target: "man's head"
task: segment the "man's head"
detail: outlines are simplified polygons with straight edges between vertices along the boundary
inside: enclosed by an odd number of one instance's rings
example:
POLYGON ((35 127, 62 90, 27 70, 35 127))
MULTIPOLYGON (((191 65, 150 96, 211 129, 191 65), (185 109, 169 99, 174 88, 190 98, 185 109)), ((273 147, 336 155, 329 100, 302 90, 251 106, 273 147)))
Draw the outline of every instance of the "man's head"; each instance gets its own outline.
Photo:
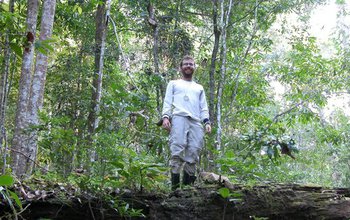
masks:
POLYGON ((192 76, 195 70, 195 63, 194 59, 190 56, 186 55, 187 56, 184 56, 180 64, 180 70, 182 74, 185 79, 192 79, 192 76))

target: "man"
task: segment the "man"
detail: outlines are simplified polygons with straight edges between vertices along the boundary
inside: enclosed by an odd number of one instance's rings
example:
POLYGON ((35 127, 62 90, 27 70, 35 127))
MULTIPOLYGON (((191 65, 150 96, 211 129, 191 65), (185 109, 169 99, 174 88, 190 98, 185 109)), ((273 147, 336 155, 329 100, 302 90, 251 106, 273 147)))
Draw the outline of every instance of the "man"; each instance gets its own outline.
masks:
POLYGON ((180 177, 181 167, 184 162, 183 175, 183 185, 188 185, 193 184, 196 179, 195 172, 196 168, 196 164, 199 160, 199 153, 203 146, 204 132, 209 133, 211 132, 211 127, 209 119, 209 113, 205 93, 203 87, 192 80, 195 69, 195 63, 193 58, 189 56, 185 56, 180 63, 180 70, 182 74, 182 78, 177 80, 173 80, 168 83, 164 100, 162 115, 163 122, 162 127, 170 132, 170 144, 171 158, 170 160, 172 191, 178 188, 180 184, 180 177), (203 123, 205 127, 203 130, 203 123))

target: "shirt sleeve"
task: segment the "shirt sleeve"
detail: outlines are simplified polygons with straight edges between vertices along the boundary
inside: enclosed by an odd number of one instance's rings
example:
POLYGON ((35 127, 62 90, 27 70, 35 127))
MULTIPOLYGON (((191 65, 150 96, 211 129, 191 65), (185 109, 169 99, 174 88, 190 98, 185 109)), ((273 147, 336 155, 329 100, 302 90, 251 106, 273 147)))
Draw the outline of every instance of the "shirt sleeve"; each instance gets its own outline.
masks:
POLYGON ((163 105, 162 113, 162 117, 166 117, 170 118, 172 115, 172 111, 173 93, 173 81, 170 81, 167 86, 164 100, 163 105))
POLYGON ((201 121, 203 121, 207 119, 209 122, 209 111, 207 102, 205 93, 204 89, 203 89, 200 95, 200 117, 201 121))

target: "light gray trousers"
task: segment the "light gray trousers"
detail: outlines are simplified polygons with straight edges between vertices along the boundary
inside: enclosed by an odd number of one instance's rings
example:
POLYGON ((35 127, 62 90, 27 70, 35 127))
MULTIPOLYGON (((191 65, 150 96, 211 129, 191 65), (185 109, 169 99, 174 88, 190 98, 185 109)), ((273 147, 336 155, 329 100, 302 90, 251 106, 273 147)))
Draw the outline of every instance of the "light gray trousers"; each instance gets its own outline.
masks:
POLYGON ((173 116, 172 121, 172 126, 170 134, 170 145, 171 157, 170 162, 171 172, 176 174, 180 173, 181 167, 185 162, 184 169, 189 175, 195 175, 196 164, 199 160, 199 155, 204 143, 204 129, 201 123, 188 117, 182 116, 173 116))

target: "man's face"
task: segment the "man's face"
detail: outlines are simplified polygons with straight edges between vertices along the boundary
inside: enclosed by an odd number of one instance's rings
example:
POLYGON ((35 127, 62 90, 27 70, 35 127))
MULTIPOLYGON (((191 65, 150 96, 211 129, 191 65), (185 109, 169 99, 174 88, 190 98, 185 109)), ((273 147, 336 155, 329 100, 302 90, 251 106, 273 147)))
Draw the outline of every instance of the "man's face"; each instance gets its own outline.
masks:
POLYGON ((192 78, 192 76, 194 72, 195 68, 195 64, 193 60, 189 59, 187 60, 183 60, 182 64, 181 69, 182 74, 187 78, 192 78))

